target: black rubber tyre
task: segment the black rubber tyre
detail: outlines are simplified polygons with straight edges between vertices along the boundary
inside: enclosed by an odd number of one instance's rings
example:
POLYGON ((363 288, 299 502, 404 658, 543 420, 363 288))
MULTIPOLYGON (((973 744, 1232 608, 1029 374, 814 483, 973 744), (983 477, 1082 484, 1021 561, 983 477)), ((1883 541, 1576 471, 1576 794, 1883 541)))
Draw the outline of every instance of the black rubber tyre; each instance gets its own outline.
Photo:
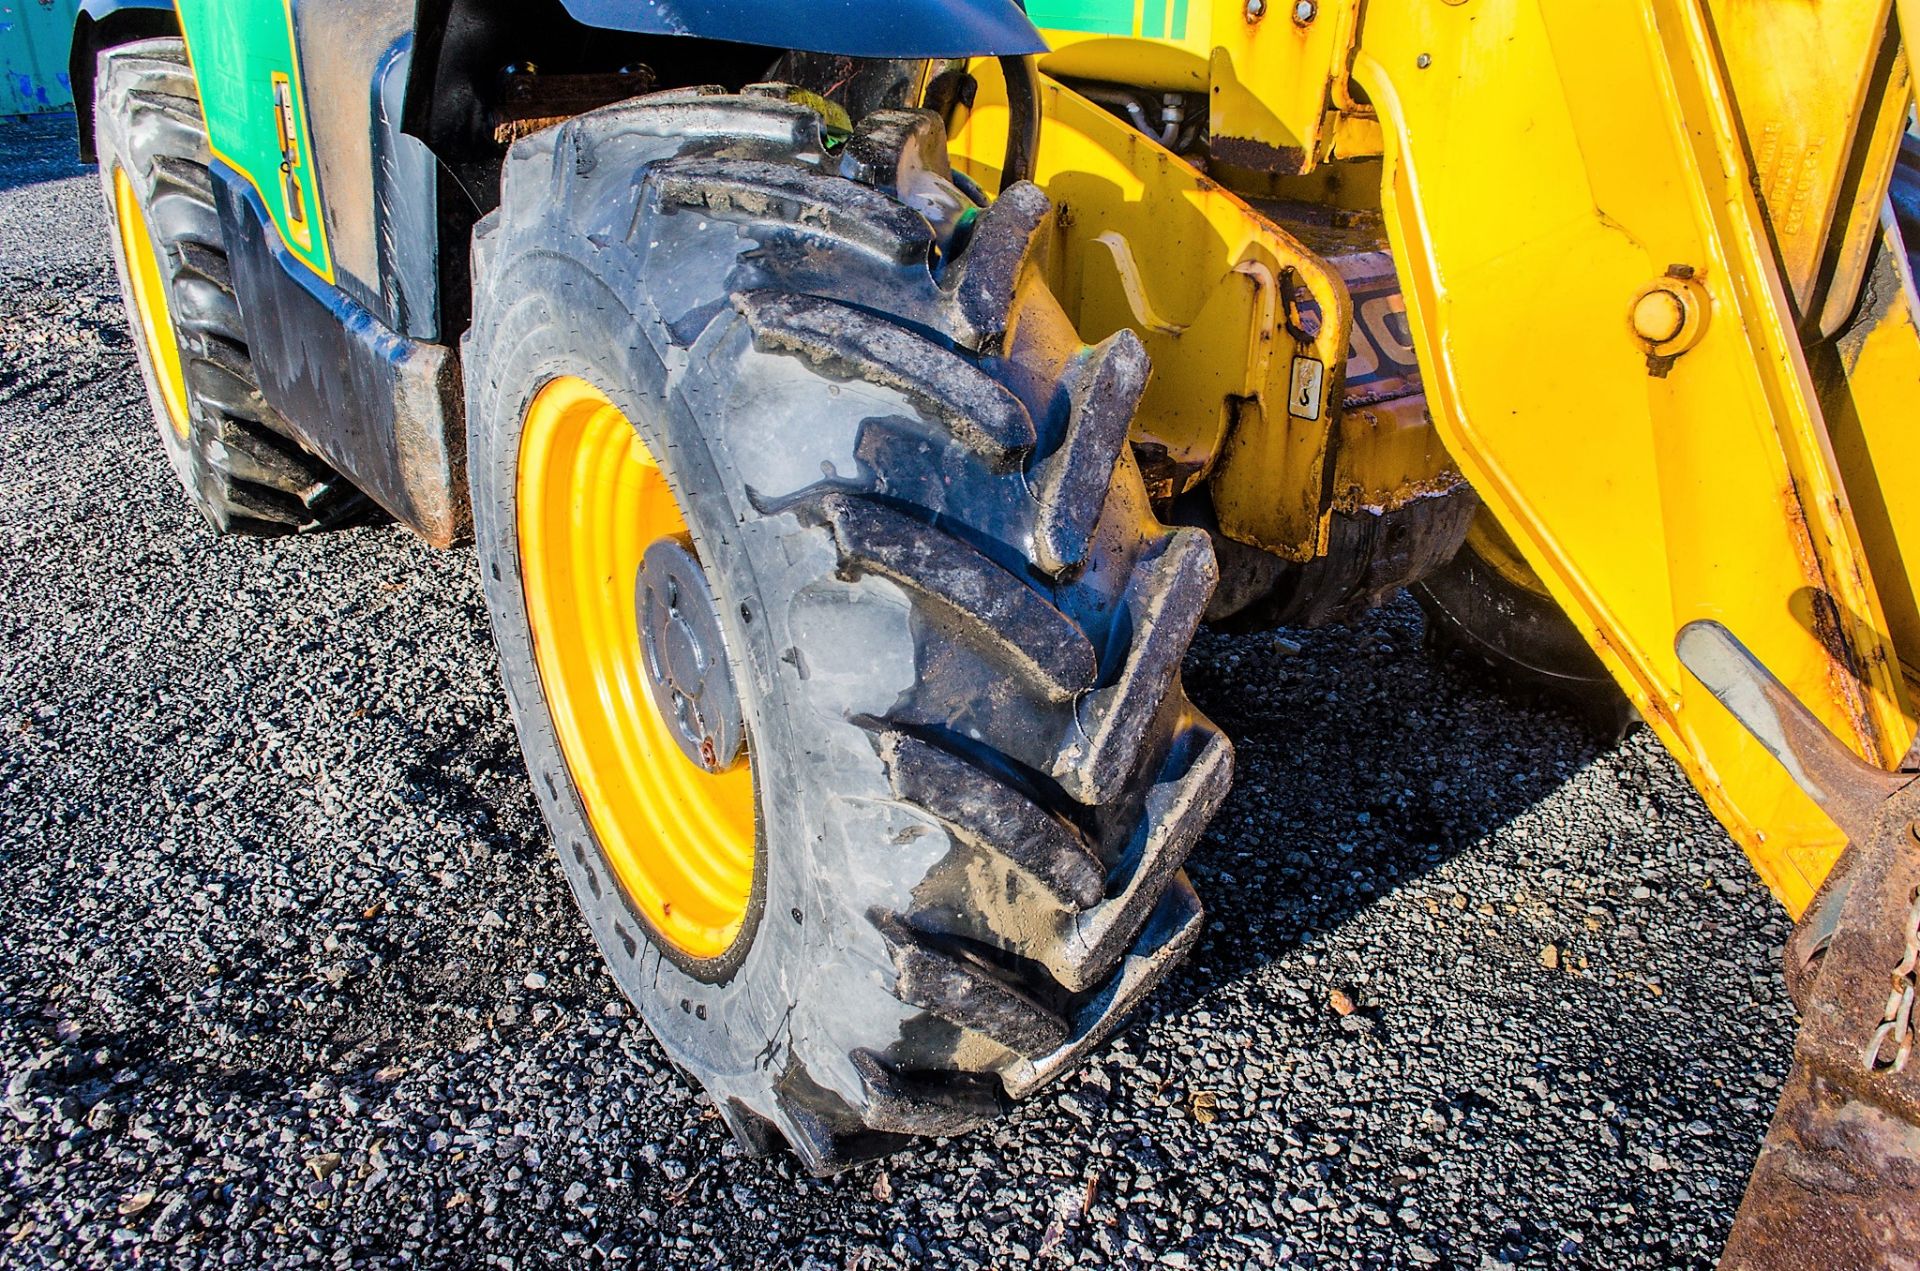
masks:
POLYGON ((1636 710, 1559 605, 1518 558, 1518 551, 1484 508, 1472 532, 1451 561, 1414 586, 1414 594, 1426 613, 1428 638, 1436 648, 1461 654, 1505 687, 1527 695, 1546 695, 1568 706, 1604 735, 1621 737, 1639 720, 1636 710), (1510 562, 1504 570, 1487 553, 1499 552, 1510 562), (1524 582, 1512 576, 1525 569, 1524 582))
POLYGON ((979 215, 925 217, 904 202, 948 174, 945 135, 935 115, 885 111, 829 152, 817 115, 765 85, 740 96, 689 90, 607 107, 517 143, 505 164, 502 206, 478 227, 475 320, 465 345, 476 538, 505 679, 531 775, 575 892, 613 971, 677 1063, 704 1083, 740 1141, 763 1150, 783 1136, 816 1173, 926 1135, 964 1130, 1072 1068, 1197 937, 1202 909, 1180 866, 1230 783, 1232 747, 1185 699, 1178 668, 1217 576, 1206 534, 1156 522, 1126 441, 1148 364, 1131 334, 1084 346, 1047 289, 1036 261, 1052 212, 1038 188, 1020 184, 979 215), (523 417, 539 386, 563 374, 584 377, 612 396, 666 469, 716 593, 745 711, 762 821, 754 913, 733 952, 692 966, 657 944, 598 849, 562 754, 531 649, 516 530, 516 478, 523 417))
POLYGON ((328 527, 362 514, 368 505, 345 480, 290 441, 261 394, 254 374, 212 194, 207 134, 184 44, 177 38, 156 38, 110 47, 99 55, 94 116, 96 142, 116 265, 150 400, 171 465, 199 510, 218 531, 271 534, 328 527), (124 170, 151 236, 180 354, 187 402, 185 438, 171 424, 151 352, 143 335, 116 208, 115 175, 124 170))

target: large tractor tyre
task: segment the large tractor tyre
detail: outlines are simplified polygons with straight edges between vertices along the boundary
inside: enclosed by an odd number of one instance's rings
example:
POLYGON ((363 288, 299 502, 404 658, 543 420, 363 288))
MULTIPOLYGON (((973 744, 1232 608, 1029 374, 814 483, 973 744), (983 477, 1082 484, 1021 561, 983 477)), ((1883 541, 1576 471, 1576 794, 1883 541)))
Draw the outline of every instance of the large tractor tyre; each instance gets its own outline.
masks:
POLYGON ((533 783, 572 886, 611 968, 674 1060, 704 1084, 741 1143, 765 1151, 784 1138, 814 1172, 974 1125, 1076 1065, 1198 936, 1202 910, 1181 866, 1230 782, 1231 745, 1185 698, 1178 669, 1216 578, 1206 535, 1156 522, 1126 440, 1148 365, 1132 335, 1084 346, 1047 288, 1036 261, 1052 212, 1038 188, 1018 184, 982 211, 955 190, 937 116, 885 111, 838 138, 787 89, 666 93, 598 110, 516 143, 505 164, 502 203, 475 235, 475 321, 465 344, 476 538, 505 680, 533 783))
POLYGON ((119 278, 151 405, 168 458, 195 505, 218 531, 270 534, 327 527, 362 513, 365 500, 329 468, 293 444, 259 391, 231 279, 228 257, 212 195, 207 131, 182 40, 160 37, 116 46, 99 54, 94 115, 97 151, 119 278))
POLYGON ((1416 585, 1413 592, 1426 613, 1429 637, 1436 647, 1461 654, 1506 686, 1530 694, 1542 694, 1566 705, 1600 732, 1616 737, 1624 735, 1638 719, 1636 710, 1496 520, 1483 507, 1476 516, 1465 541, 1452 560, 1416 585))

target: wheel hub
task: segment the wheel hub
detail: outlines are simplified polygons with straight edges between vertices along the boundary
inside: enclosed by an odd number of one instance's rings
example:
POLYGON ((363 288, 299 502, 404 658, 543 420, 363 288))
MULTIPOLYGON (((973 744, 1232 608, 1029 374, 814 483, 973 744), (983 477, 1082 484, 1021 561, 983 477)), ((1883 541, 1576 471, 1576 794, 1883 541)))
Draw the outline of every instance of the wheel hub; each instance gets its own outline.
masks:
POLYGON ((670 733, 688 759, 710 773, 725 772, 737 764, 745 751, 743 715, 725 651, 717 605, 700 564, 685 538, 676 535, 658 539, 647 548, 636 580, 635 599, 649 690, 670 733))

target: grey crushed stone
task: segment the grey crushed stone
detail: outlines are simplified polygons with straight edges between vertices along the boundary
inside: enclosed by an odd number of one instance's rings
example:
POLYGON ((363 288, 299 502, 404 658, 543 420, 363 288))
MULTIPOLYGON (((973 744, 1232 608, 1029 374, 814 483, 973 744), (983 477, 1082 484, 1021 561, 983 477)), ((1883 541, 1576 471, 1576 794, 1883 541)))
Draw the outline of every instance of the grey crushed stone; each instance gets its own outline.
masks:
POLYGON ((1403 598, 1353 628, 1199 640, 1186 672, 1195 699, 1238 740, 1240 780, 1190 867, 1212 918, 1204 945, 1088 1069, 995 1127, 823 1180, 737 1153, 705 1099, 673 1070, 602 970, 549 851, 499 691, 471 552, 432 552, 391 526, 271 542, 214 539, 190 513, 154 443, 106 253, 96 183, 66 149, 70 116, 0 122, 0 1228, 0 1266, 987 1266, 1670 1267, 1713 1263, 1785 1071, 1793 1020, 1776 963, 1787 922, 1648 733, 1608 746, 1552 707, 1517 703, 1422 649, 1419 610, 1403 598))

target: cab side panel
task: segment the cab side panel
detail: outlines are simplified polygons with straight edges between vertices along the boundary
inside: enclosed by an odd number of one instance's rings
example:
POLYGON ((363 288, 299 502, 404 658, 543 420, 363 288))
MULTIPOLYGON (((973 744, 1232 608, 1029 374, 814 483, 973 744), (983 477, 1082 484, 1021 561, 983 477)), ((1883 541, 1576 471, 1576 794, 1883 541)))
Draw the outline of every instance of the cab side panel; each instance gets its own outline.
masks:
POLYGON ((279 235, 295 258, 327 282, 335 281, 335 268, 321 214, 321 196, 314 166, 310 127, 290 9, 280 0, 179 0, 177 9, 207 119, 213 155, 254 188, 279 235))
POLYGON ((457 364, 452 349, 439 342, 432 156, 393 125, 413 17, 407 0, 179 0, 178 13, 209 125, 216 199, 261 390, 302 446, 324 459, 395 517, 437 544, 462 538, 467 522, 457 364))
POLYGON ((435 197, 432 157, 422 144, 399 133, 397 112, 384 109, 382 87, 390 81, 402 86, 412 43, 413 7, 410 0, 293 0, 291 10, 303 95, 312 100, 312 144, 325 226, 339 285, 396 329, 427 340, 437 337, 431 267, 435 197), (425 276, 418 276, 422 251, 427 257, 425 276))

